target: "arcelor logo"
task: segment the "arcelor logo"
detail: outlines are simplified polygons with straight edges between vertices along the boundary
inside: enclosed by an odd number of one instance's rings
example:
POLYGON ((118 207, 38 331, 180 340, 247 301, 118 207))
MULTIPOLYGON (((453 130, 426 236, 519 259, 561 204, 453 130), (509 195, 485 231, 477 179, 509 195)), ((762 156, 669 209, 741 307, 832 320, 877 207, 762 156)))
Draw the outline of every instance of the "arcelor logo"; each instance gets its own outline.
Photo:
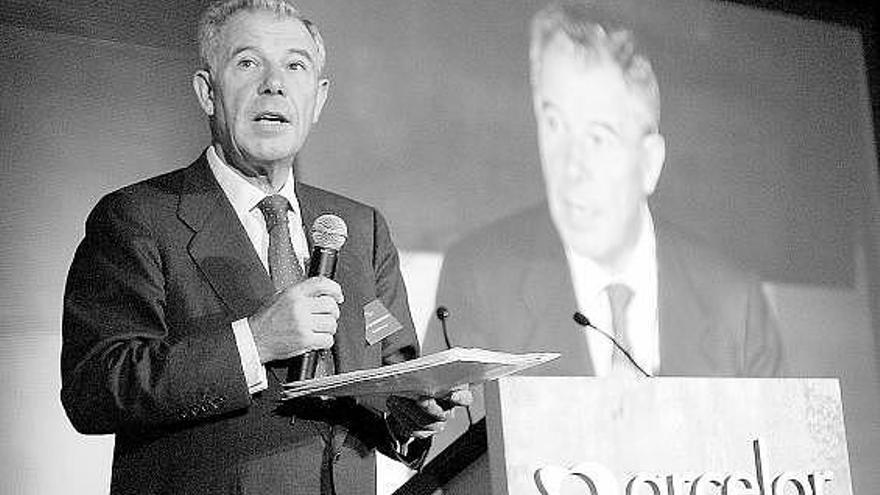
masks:
POLYGON ((787 471, 771 474, 766 471, 761 455, 760 443, 758 439, 752 442, 754 457, 754 472, 707 472, 695 474, 679 473, 635 473, 622 485, 611 470, 597 462, 583 462, 570 467, 544 466, 534 471, 534 479, 536 486, 542 495, 582 494, 587 495, 797 495, 833 495, 824 488, 833 479, 830 470, 806 471, 787 471))

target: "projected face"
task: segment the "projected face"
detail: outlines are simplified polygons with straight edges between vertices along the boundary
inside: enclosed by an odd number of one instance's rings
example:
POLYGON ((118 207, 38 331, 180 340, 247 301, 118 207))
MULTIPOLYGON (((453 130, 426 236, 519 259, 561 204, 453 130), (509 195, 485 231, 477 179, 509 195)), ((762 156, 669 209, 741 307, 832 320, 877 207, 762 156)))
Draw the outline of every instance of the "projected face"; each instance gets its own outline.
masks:
POLYGON ((300 20, 261 11, 241 11, 230 18, 222 29, 220 42, 210 72, 201 71, 195 75, 194 85, 203 109, 212 118, 212 131, 228 162, 248 175, 260 174, 280 163, 290 165, 305 141, 312 124, 317 121, 327 96, 328 80, 319 78, 315 42, 300 20))
POLYGON ((600 62, 589 66, 575 56, 568 40, 556 40, 546 48, 534 90, 534 104, 539 136, 540 154, 551 215, 565 243, 581 254, 611 269, 623 260, 637 240, 639 228, 647 198, 654 190, 664 158, 664 144, 661 136, 650 131, 641 102, 628 91, 619 69, 612 64, 600 62))

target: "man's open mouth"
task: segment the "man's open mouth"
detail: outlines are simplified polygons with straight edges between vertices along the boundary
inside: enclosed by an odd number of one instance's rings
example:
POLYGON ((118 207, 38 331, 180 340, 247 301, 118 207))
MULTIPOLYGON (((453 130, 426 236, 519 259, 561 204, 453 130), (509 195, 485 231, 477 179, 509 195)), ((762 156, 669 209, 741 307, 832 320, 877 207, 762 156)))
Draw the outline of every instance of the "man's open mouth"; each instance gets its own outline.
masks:
POLYGON ((289 120, 284 114, 276 112, 262 112, 255 115, 253 119, 256 122, 283 123, 289 123, 289 120))

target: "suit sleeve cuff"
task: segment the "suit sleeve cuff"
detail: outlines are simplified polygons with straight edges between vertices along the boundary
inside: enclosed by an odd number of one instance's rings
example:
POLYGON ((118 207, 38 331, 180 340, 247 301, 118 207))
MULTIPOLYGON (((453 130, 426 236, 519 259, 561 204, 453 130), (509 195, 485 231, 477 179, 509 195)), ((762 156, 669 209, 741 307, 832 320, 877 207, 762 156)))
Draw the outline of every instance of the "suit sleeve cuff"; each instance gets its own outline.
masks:
POLYGON ((267 388, 267 380, 265 367, 261 363, 251 329, 248 322, 247 317, 233 322, 232 327, 241 362, 242 369, 244 373, 249 393, 252 394, 259 392, 267 388))
POLYGON ((384 423, 388 434, 392 441, 393 450, 402 458, 408 458, 409 447, 414 439, 413 437, 403 438, 399 438, 395 431, 395 429, 391 427, 390 421, 390 414, 387 412, 383 412, 384 423))

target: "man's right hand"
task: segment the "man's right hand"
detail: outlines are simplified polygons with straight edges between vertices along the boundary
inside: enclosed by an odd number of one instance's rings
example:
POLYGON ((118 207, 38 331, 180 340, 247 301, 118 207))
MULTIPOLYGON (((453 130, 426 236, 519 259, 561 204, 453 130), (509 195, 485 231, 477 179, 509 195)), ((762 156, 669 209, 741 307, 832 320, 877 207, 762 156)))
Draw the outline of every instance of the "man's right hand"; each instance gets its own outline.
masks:
POLYGON ((322 277, 313 277, 279 292, 265 305, 248 319, 260 359, 262 363, 289 358, 313 350, 329 348, 333 346, 339 314, 339 305, 344 301, 340 285, 331 279, 322 277))

